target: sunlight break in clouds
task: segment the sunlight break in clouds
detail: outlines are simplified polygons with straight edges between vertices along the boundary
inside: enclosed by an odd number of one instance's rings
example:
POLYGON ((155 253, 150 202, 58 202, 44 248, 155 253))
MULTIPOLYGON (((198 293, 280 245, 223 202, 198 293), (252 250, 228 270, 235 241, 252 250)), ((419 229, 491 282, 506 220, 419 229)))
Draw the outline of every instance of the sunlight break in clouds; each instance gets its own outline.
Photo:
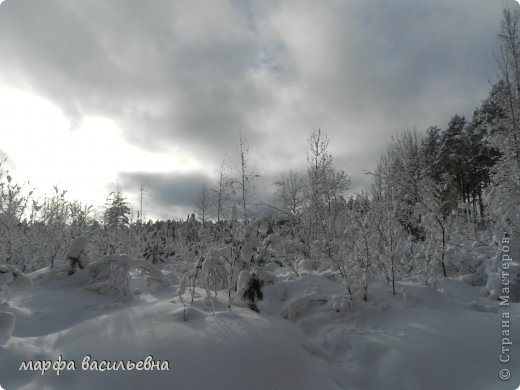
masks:
POLYGON ((118 173, 127 171, 152 170, 159 172, 175 171, 180 172, 188 172, 199 168, 198 163, 188 155, 174 149, 171 154, 150 153, 130 145, 123 140, 121 131, 113 120, 100 117, 85 117, 76 129, 70 129, 70 123, 56 106, 48 101, 30 94, 13 90, 2 90, 0 94, 0 105, 3 109, 3 113, 0 117, 0 128, 5 129, 5 135, 2 140, 2 147, 8 158, 9 166, 13 167, 16 182, 30 180, 30 187, 36 187, 40 192, 50 193, 53 185, 58 185, 61 190, 66 189, 71 198, 91 203, 94 199, 99 204, 103 203, 108 191, 114 189, 118 173), (98 183, 113 184, 113 188, 99 187, 98 183), (19 134, 24 134, 22 143, 19 134))

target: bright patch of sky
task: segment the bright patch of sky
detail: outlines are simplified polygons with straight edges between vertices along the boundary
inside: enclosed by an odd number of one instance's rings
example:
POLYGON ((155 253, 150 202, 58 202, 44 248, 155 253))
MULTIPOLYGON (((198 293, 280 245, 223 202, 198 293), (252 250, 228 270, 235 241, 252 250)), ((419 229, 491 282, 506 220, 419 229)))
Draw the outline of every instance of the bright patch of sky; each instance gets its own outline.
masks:
POLYGON ((121 130, 113 120, 101 117, 84 117, 77 129, 71 129, 71 123, 53 103, 29 93, 6 89, 0 89, 0 106, 2 110, 0 117, 0 127, 3 131, 2 147, 7 153, 7 166, 13 167, 15 172, 14 178, 17 183, 30 181, 30 188, 35 187, 40 195, 52 193, 52 186, 56 185, 62 190, 67 190, 69 198, 89 203, 93 200, 103 200, 109 190, 116 190, 117 173, 128 171, 143 171, 166 172, 173 170, 180 172, 188 172, 201 169, 201 165, 193 158, 179 150, 172 149, 170 153, 154 153, 146 151, 128 143, 123 139, 121 130), (99 183, 113 183, 113 189, 100 187, 99 183))

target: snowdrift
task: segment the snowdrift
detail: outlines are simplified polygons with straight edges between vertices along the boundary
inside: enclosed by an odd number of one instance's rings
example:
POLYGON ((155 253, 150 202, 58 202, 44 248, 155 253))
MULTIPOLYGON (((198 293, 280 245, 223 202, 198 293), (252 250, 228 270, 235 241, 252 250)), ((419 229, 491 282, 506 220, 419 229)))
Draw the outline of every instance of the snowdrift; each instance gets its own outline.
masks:
MULTIPOLYGON (((225 289, 209 302, 203 289, 195 289, 195 304, 190 306, 191 291, 181 300, 176 294, 180 288, 177 284, 155 291, 135 295, 133 301, 123 301, 85 289, 80 275, 46 276, 41 272, 33 274, 34 287, 30 294, 12 299, 11 309, 16 317, 16 328, 12 327, 9 319, 2 321, 1 332, 12 335, 0 349, 0 385, 7 389, 89 389, 94 388, 218 390, 241 389, 281 389, 407 390, 468 389, 510 390, 520 379, 520 370, 511 363, 511 381, 502 383, 497 374, 503 366, 498 362, 501 317, 497 301, 481 295, 481 289, 456 279, 441 280, 434 288, 407 281, 400 283, 397 296, 392 296, 388 285, 373 282, 368 303, 346 297, 336 275, 330 271, 305 273, 298 277, 286 268, 269 267, 273 271, 264 275, 263 300, 257 303, 261 313, 235 306, 228 310, 225 289), (138 371, 134 370, 100 371, 99 367, 142 361, 148 357, 157 362, 168 362, 169 370, 138 371), (61 358, 76 369, 57 371, 33 366, 38 362, 54 363, 61 358), (33 362, 32 369, 19 370, 23 362, 33 362), (84 370, 81 363, 89 356, 89 364, 84 370)), ((511 303, 512 345, 520 345, 520 335, 513 332, 520 320, 520 305, 511 303)), ((168 280, 177 280, 169 275, 162 275, 168 280)))

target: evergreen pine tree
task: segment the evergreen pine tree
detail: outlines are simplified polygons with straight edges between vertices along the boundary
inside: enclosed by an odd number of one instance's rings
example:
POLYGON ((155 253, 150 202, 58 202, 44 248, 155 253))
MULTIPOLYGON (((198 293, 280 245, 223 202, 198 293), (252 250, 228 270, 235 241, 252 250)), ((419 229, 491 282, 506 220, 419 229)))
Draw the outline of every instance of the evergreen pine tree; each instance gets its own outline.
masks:
POLYGON ((252 274, 248 282, 247 288, 245 290, 243 296, 248 302, 248 307, 254 311, 259 312, 256 302, 263 299, 263 294, 261 289, 262 287, 262 283, 256 274, 252 274))
POLYGON ((105 225, 113 227, 118 227, 125 226, 129 224, 129 220, 128 216, 130 213, 130 209, 126 200, 122 195, 121 191, 116 191, 109 194, 106 205, 107 207, 104 214, 104 219, 105 225))

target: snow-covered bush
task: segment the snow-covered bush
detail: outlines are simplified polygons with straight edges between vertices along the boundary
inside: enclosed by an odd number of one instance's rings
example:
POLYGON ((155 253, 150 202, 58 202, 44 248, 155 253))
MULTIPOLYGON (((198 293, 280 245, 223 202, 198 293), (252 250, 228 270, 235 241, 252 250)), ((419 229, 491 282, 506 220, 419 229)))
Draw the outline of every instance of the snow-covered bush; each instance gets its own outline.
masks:
POLYGON ((269 249, 270 256, 274 258, 274 259, 290 269, 297 277, 299 274, 299 262, 303 259, 305 251, 303 243, 297 240, 288 238, 276 233, 272 233, 264 239, 263 246, 269 249))
POLYGON ((228 272, 226 268, 225 263, 220 257, 214 254, 206 258, 202 265, 202 279, 205 286, 207 290, 213 289, 216 297, 218 290, 225 288, 228 278, 228 272))
POLYGON ((502 296, 513 302, 520 302, 520 262, 514 262, 508 263, 507 271, 502 268, 503 263, 500 255, 483 263, 482 268, 487 275, 487 279, 485 287, 485 291, 489 294, 490 298, 498 300, 502 296), (504 273, 507 273, 507 278, 504 278, 504 273), (507 280, 506 284, 503 283, 507 280))
POLYGON ((146 289, 152 291, 167 284, 167 281, 160 270, 145 260, 131 258, 129 255, 109 255, 104 257, 100 260, 92 263, 87 267, 91 276, 91 281, 87 288, 94 291, 105 294, 112 294, 127 300, 132 299, 133 295, 130 285, 131 271, 136 271, 141 272, 145 275, 146 289))
POLYGON ((72 242, 68 251, 65 258, 69 261, 69 274, 72 274, 76 272, 76 268, 83 269, 89 265, 90 261, 86 251, 86 247, 89 241, 88 236, 79 236, 72 242))
POLYGON ((330 307, 334 312, 339 313, 344 313, 344 312, 349 310, 352 306, 352 300, 351 300, 345 296, 332 296, 331 299, 330 303, 330 307))
POLYGON ((263 293, 262 288, 266 285, 271 285, 275 283, 276 277, 271 273, 267 271, 257 271, 242 270, 238 276, 237 285, 237 290, 234 296, 233 303, 239 305, 246 305, 251 309, 258 312, 259 311, 256 302, 263 299, 263 293))
POLYGON ((279 314, 282 318, 286 318, 290 321, 295 321, 302 315, 312 306, 316 304, 323 304, 327 302, 327 299, 319 293, 313 293, 295 298, 289 301, 282 309, 279 314))

